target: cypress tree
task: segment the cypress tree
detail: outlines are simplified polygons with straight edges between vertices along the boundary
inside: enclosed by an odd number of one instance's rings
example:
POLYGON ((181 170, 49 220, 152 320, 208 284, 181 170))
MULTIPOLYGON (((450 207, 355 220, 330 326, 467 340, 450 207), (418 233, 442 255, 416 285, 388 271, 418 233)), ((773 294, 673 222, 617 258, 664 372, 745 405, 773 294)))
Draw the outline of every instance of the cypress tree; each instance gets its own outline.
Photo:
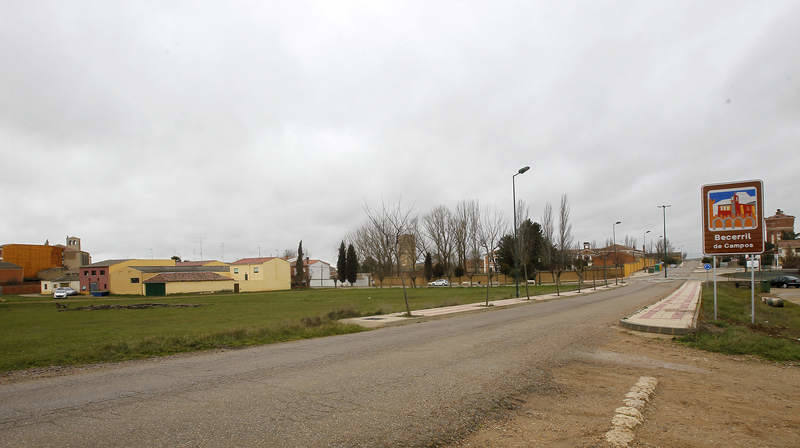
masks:
POLYGON ((432 257, 430 253, 427 251, 424 260, 424 276, 426 281, 430 282, 433 276, 433 268, 432 257))
POLYGON ((297 254, 297 260, 295 264, 295 282, 298 287, 305 287, 305 277, 304 260, 304 256, 302 246, 302 239, 299 243, 297 254))
POLYGON ((337 278, 339 282, 343 283, 347 278, 347 267, 345 243, 342 241, 339 248, 336 268, 337 270, 337 278))
POLYGON ((358 265, 358 261, 354 246, 351 243, 348 247, 346 257, 346 272, 347 270, 346 280, 351 283, 351 285, 355 283, 357 279, 358 265))

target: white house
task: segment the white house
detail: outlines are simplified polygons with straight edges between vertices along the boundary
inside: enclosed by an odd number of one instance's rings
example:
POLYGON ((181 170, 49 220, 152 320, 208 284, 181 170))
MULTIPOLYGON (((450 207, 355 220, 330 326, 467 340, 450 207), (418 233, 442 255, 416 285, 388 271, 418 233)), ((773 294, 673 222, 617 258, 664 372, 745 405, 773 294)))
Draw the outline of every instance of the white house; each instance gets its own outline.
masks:
MULTIPOLYGON (((316 288, 332 288, 336 286, 335 282, 331 277, 331 265, 323 260, 306 258, 303 264, 309 280, 309 287, 316 288)), ((292 269, 291 273, 293 277, 296 272, 296 264, 297 260, 294 256, 293 258, 285 258, 291 265, 292 269)))

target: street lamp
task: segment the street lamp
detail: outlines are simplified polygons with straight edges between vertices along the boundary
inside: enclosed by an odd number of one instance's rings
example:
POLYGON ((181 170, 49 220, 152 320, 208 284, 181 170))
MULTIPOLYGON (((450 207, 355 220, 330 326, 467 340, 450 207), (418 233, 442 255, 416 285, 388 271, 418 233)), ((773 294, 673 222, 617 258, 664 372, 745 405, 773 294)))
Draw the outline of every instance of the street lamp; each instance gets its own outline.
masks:
POLYGON ((664 246, 664 277, 667 278, 667 244, 666 221, 665 216, 666 208, 671 207, 671 205, 661 205, 657 208, 662 208, 663 216, 663 232, 664 242, 663 240, 664 246))
MULTIPOLYGON (((516 247, 516 251, 517 255, 514 260, 516 293, 516 297, 519 298, 519 282, 517 268, 517 261, 520 254, 520 250, 519 241, 517 237, 516 195, 515 194, 515 177, 528 171, 530 168, 529 166, 525 166, 517 170, 519 171, 512 176, 512 192, 513 200, 514 238, 516 247)), ((527 278, 526 280, 526 286, 527 284, 527 278)))
POLYGON ((622 223, 620 222, 622 221, 616 221, 612 227, 614 253, 615 265, 614 263, 615 269, 615 285, 619 284, 618 283, 618 266, 617 249, 615 239, 615 226, 622 223))
POLYGON ((646 230, 643 234, 643 254, 645 265, 646 268, 647 266, 647 259, 646 240, 646 234, 651 232, 651 230, 646 230))

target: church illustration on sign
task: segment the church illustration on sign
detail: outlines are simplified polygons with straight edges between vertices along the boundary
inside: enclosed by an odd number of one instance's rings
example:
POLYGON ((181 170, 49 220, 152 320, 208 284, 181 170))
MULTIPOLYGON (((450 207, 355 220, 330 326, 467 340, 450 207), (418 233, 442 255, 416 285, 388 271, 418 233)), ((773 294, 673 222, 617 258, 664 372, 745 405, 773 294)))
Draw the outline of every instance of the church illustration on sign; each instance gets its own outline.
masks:
POLYGON ((715 231, 724 230, 740 230, 753 229, 757 227, 758 218, 757 213, 757 197, 755 188, 744 188, 740 189, 714 190, 708 191, 708 198, 709 230, 715 231))

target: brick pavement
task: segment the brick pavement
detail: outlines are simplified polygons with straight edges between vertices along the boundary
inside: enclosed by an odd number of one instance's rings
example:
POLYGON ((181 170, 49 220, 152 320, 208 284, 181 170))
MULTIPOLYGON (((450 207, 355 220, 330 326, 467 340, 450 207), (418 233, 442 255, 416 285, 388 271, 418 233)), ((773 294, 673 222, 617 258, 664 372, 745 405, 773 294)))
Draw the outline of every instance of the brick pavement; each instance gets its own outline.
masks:
POLYGON ((647 307, 620 321, 624 327, 640 331, 671 334, 685 334, 693 331, 696 325, 697 313, 700 300, 701 281, 691 280, 686 282, 669 296, 648 307, 647 307))

